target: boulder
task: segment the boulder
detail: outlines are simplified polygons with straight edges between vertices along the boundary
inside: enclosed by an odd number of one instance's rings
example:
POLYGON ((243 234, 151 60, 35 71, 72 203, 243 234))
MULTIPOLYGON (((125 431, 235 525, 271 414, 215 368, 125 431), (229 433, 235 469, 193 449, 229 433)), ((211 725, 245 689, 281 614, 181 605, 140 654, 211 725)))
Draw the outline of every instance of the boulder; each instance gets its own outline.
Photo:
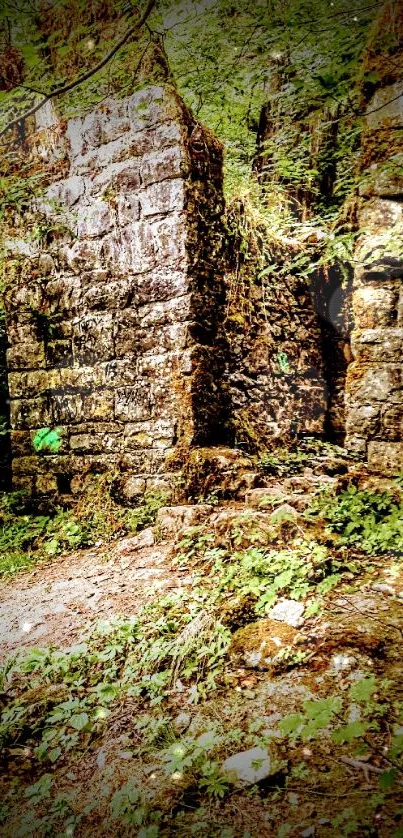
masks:
POLYGON ((225 776, 238 788, 242 788, 250 786, 260 782, 270 776, 273 772, 272 763, 269 755, 267 751, 259 747, 256 747, 251 749, 237 753, 227 758, 222 765, 221 769, 221 773, 225 776))
POLYGON ((286 599, 278 603, 270 610, 270 616, 272 620, 285 623, 290 626, 297 628, 303 624, 302 616, 304 612, 304 605, 301 603, 290 599, 286 599))
POLYGON ((213 511, 213 506, 208 504, 199 504, 197 505, 169 506, 162 507, 158 510, 157 517, 157 524, 161 533, 165 537, 170 537, 175 536, 183 529, 198 525, 202 521, 213 511))

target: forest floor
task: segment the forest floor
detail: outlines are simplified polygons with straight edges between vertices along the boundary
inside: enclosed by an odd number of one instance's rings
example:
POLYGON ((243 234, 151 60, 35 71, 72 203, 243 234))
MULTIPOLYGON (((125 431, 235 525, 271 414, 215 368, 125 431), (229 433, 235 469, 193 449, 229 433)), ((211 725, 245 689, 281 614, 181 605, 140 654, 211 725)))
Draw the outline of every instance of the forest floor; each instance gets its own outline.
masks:
MULTIPOLYGON (((160 508, 155 525, 127 537, 48 560, 5 581, 0 592, 0 618, 3 665, 0 682, 2 779, 1 834, 8 838, 16 836, 171 836, 331 838, 341 835, 399 838, 403 835, 402 766, 403 739, 401 655, 403 625, 402 502, 399 480, 388 491, 351 487, 332 485, 326 500, 317 501, 329 479, 322 470, 287 478, 268 478, 265 487, 248 491, 244 500, 160 508)), ((358 469, 362 485, 366 474, 358 469)))

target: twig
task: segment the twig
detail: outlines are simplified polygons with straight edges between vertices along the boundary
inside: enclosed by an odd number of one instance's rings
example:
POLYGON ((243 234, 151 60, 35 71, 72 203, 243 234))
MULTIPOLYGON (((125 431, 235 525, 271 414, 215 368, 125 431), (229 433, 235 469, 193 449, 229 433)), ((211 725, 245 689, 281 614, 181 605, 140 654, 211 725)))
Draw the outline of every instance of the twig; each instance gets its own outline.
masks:
POLYGON ((370 778, 369 775, 371 772, 379 775, 380 774, 384 773, 382 769, 365 762, 359 759, 350 758, 350 757, 341 756, 339 762, 347 765, 357 770, 363 771, 366 782, 368 782, 370 778))
POLYGON ((21 121, 33 115, 49 101, 56 97, 68 92, 80 85, 94 75, 109 63, 109 62, 125 43, 142 28, 156 5, 156 0, 149 0, 146 8, 140 20, 124 34, 109 52, 92 68, 81 75, 71 82, 54 89, 39 102, 37 103, 24 113, 16 117, 3 128, 0 132, 0 138, 21 121))

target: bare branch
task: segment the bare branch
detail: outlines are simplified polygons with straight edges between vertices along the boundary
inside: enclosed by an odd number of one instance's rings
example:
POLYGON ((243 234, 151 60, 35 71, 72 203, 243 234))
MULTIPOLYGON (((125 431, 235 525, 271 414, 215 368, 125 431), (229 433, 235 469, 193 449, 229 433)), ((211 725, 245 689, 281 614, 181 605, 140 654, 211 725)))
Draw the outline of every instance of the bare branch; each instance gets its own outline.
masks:
POLYGON ((16 117, 5 126, 0 132, 0 138, 21 121, 33 115, 49 101, 72 90, 90 78, 106 66, 114 56, 128 40, 142 28, 156 5, 156 0, 149 0, 145 10, 140 20, 125 33, 108 53, 92 68, 81 75, 71 82, 56 88, 24 113, 16 117))

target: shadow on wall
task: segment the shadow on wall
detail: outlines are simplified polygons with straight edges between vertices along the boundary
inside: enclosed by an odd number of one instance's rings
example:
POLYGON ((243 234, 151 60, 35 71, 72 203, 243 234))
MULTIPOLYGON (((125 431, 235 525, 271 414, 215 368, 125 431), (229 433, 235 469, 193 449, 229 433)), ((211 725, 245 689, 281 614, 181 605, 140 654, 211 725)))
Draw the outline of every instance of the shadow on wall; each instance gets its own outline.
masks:
POLYGON ((352 308, 351 304, 353 273, 351 266, 346 265, 343 273, 339 267, 332 267, 326 271, 321 270, 313 278, 311 290, 314 307, 318 317, 321 339, 321 350, 323 362, 323 370, 327 393, 327 405, 324 430, 326 440, 343 445, 345 434, 345 385, 348 366, 351 360, 350 337, 352 329, 352 308))

